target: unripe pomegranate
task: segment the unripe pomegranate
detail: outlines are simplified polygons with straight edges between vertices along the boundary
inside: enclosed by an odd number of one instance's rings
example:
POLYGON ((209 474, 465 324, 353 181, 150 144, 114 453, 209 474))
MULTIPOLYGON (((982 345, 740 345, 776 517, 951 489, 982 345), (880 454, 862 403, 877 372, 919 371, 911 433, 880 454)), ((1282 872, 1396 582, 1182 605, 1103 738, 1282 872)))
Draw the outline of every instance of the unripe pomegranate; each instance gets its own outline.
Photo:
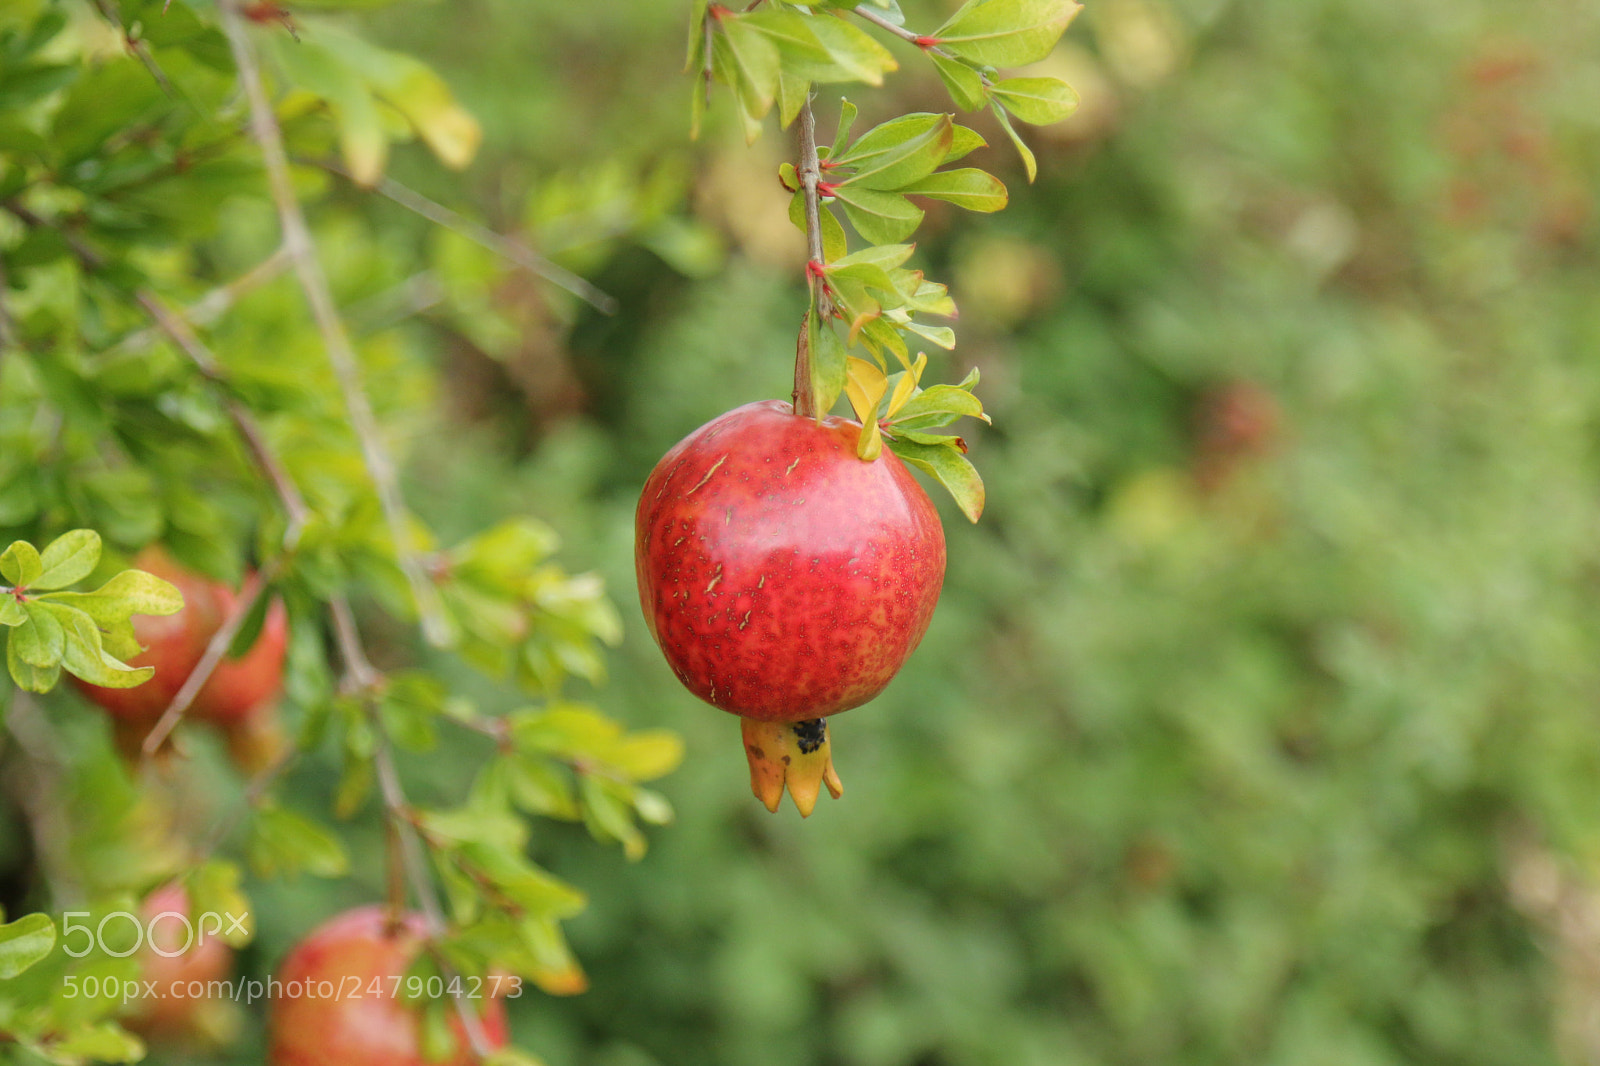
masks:
MULTIPOLYGON (((86 696, 112 714, 119 746, 132 755, 201 660, 212 638, 235 609, 240 595, 225 585, 184 568, 154 545, 134 558, 134 565, 176 585, 184 597, 184 609, 170 616, 136 615, 133 620, 134 632, 145 651, 131 660, 131 665, 155 667, 155 675, 141 686, 114 690, 76 681, 86 696)), ((244 656, 222 659, 195 698, 188 713, 192 720, 210 721, 222 729, 238 764, 248 772, 270 762, 284 743, 271 703, 280 691, 287 644, 287 615, 281 600, 270 604, 259 635, 244 656)))
POLYGON ((149 894, 140 910, 150 936, 139 954, 141 975, 148 987, 134 1014, 123 1022, 127 1027, 151 1039, 212 1042, 226 1037, 232 1026, 231 1004, 211 982, 227 980, 232 969, 233 951, 208 925, 202 930, 189 911, 188 895, 180 883, 171 883, 149 894))
MULTIPOLYGON (((339 913, 312 931, 290 951, 277 971, 278 995, 272 1002, 269 1023, 267 1066, 349 1066, 356 1063, 384 1066, 466 1066, 476 1061, 458 1018, 451 1016, 456 1046, 449 1057, 431 1062, 424 1057, 420 1043, 420 1019, 397 985, 422 947, 425 926, 420 915, 408 914, 394 920, 389 909, 374 904, 339 913)), ((482 1025, 490 1047, 499 1048, 507 1044, 507 1024, 502 1001, 487 996, 469 1005, 482 1009, 482 1025)))
POLYGON ((155 667, 153 678, 133 688, 105 688, 74 680, 87 697, 124 723, 147 727, 157 721, 201 658, 211 637, 225 621, 230 601, 225 586, 184 568, 158 547, 151 546, 134 558, 133 566, 170 582, 180 590, 185 604, 179 612, 167 616, 135 615, 133 619, 134 634, 146 651, 130 661, 130 665, 155 667))
POLYGON ((944 537, 936 510, 917 481, 890 450, 867 462, 856 456, 859 423, 835 417, 807 418, 782 401, 763 401, 739 407, 697 429, 666 454, 646 481, 636 515, 636 569, 645 620, 675 674, 695 696, 741 717, 754 792, 775 811, 786 783, 802 814, 809 814, 822 783, 839 796, 823 718, 868 702, 882 691, 922 638, 937 602, 945 565, 944 537))

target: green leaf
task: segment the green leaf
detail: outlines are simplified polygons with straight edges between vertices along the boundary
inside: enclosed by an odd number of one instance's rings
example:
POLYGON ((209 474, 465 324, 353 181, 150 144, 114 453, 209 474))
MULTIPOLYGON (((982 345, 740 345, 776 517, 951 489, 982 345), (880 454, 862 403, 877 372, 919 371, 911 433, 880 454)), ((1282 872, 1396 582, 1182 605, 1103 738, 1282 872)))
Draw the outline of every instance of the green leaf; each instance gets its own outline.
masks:
POLYGON ((1033 153, 1016 132, 1013 127, 1004 109, 997 104, 991 104, 991 110, 1018 151, 1024 165, 1028 180, 1031 184, 1035 180, 1037 173, 1037 164, 1033 153))
POLYGON ((44 604, 35 601, 23 604, 28 619, 11 630, 11 642, 22 661, 36 667, 47 668, 59 665, 65 649, 65 634, 60 622, 44 604))
POLYGON ((410 56, 382 48, 332 22, 306 19, 301 21, 301 47, 315 39, 325 45, 337 62, 357 74, 370 91, 401 114, 440 161, 454 169, 462 169, 471 162, 481 141, 481 128, 475 119, 456 102, 442 78, 422 62, 410 56))
POLYGON ((11 626, 16 626, 25 621, 27 616, 22 604, 13 595, 6 593, 0 593, 0 625, 11 626))
POLYGON ((856 25, 841 18, 822 16, 815 16, 808 20, 812 31, 825 49, 835 68, 843 73, 841 77, 814 76, 813 80, 823 82, 846 80, 860 81, 873 86, 881 86, 884 74, 897 70, 899 65, 891 53, 879 42, 856 25))
POLYGON ((0 556, 0 573, 16 587, 29 587, 43 571, 43 566, 37 549, 29 542, 20 540, 12 543, 0 556))
POLYGON ((834 17, 803 16, 783 7, 769 6, 742 16, 744 23, 766 34, 777 48, 781 70, 801 81, 827 82, 860 81, 875 86, 882 84, 884 74, 898 67, 891 53, 858 27, 834 17))
POLYGON ((582 912, 587 903, 585 894, 530 862, 521 855, 508 849, 481 842, 465 842, 456 851, 456 860, 471 869, 478 879, 487 880, 512 903, 533 915, 550 918, 570 917, 582 912))
POLYGON ((630 733, 615 744, 605 757, 605 762, 630 780, 636 782, 652 780, 669 774, 679 766, 685 753, 682 739, 670 731, 657 729, 630 733))
POLYGON ((73 1028, 47 1045, 49 1061, 62 1064, 99 1063, 129 1063, 141 1060, 146 1051, 144 1042, 112 1021, 73 1028))
POLYGON ((531 916, 516 922, 517 939, 527 952, 527 960, 530 965, 527 975, 541 990, 552 995, 573 995, 587 988, 587 979, 569 947, 558 923, 553 919, 531 916))
MULTIPOLYGON (((842 225, 830 209, 824 205, 819 205, 819 223, 822 230, 822 239, 825 263, 831 263, 845 256, 848 250, 847 239, 842 225)), ((789 215, 791 221, 803 234, 806 229, 804 194, 802 190, 794 194, 791 199, 789 215)))
POLYGON ((841 150, 847 145, 850 130, 858 113, 858 107, 847 99, 841 98, 840 113, 835 138, 832 143, 836 151, 841 150))
POLYGON ((845 267, 863 263, 875 265, 882 268, 886 271, 899 266, 909 259, 915 248, 915 244, 903 243, 902 244, 874 245, 843 257, 831 264, 835 267, 845 267))
POLYGON ((874 262, 859 260, 852 263, 844 264, 837 263, 830 265, 827 271, 828 278, 833 284, 854 283, 875 290, 892 302, 898 291, 895 281, 889 272, 874 262))
POLYGON ((319 877, 336 878, 345 876, 349 870, 349 860, 341 839, 330 830, 295 812, 273 804, 265 804, 255 814, 248 851, 252 866, 260 876, 289 876, 303 871, 319 877))
POLYGON ((12 629, 7 644, 7 661, 8 671, 17 685, 25 691, 36 693, 45 693, 50 691, 58 681, 60 669, 59 664, 48 667, 36 667, 24 661, 19 654, 20 649, 16 635, 19 629, 12 629))
POLYGON ((780 126, 786 128, 791 124, 809 97, 811 82, 785 69, 780 68, 777 84, 776 98, 779 110, 780 126))
POLYGON ((531 814, 570 820, 577 820, 581 815, 572 786, 564 771, 547 759, 512 752, 503 757, 505 777, 510 799, 520 809, 531 814))
POLYGON ((953 349, 956 342, 954 331, 950 327, 926 325, 913 320, 909 320, 901 324, 901 328, 916 334, 936 345, 947 350, 953 349))
POLYGON ((964 126, 956 125, 953 129, 953 134, 951 148, 945 159, 944 164, 956 162, 977 149, 987 146, 987 142, 975 131, 964 126))
POLYGON ((900 194, 850 186, 837 189, 837 197, 844 205, 846 215, 862 238, 873 244, 891 244, 900 242, 913 233, 922 220, 925 213, 900 194))
POLYGON ((50 917, 43 913, 32 913, 6 924, 0 924, 0 981, 14 978, 48 956, 55 944, 56 929, 50 917))
POLYGON ((807 326, 810 343, 810 371, 813 394, 818 413, 830 411, 845 387, 847 352, 831 323, 820 323, 814 306, 807 318, 807 326))
POLYGON ((61 589, 88 576, 98 564, 101 553, 101 538, 94 530, 78 529, 62 535, 47 546, 41 556, 42 572, 30 583, 30 587, 40 590, 61 589))
POLYGON ((155 673, 154 666, 132 667, 105 652, 101 632, 89 615, 79 609, 49 601, 41 601, 39 605, 60 623, 65 637, 62 664, 70 673, 93 684, 109 688, 131 688, 148 681, 155 673))
POLYGON ((1008 203, 1007 189, 998 178, 976 168, 962 168, 937 172, 899 190, 905 194, 923 196, 948 202, 967 210, 987 213, 1002 210, 1008 203))
POLYGON ((642 858, 648 844, 633 819, 632 787, 590 775, 583 775, 580 786, 587 828, 595 839, 616 841, 622 845, 625 857, 632 861, 642 858))
POLYGON ((949 437, 933 438, 949 443, 929 444, 911 440, 901 437, 890 441, 890 448, 905 462, 931 475, 949 491, 964 515, 972 522, 977 522, 984 508, 985 489, 977 471, 962 453, 959 438, 949 437))
POLYGON ((1047 77, 1008 78, 995 84, 993 90, 994 98, 1019 119, 1034 125, 1047 125, 1063 120, 1075 112, 1079 103, 1078 93, 1069 85, 1059 79, 1047 77))
POLYGON ((713 50, 714 70, 733 88, 743 114, 747 140, 754 140, 760 134, 760 120, 770 109, 775 97, 780 66, 777 49, 768 37, 746 21, 746 17, 729 13, 719 18, 717 24, 721 31, 714 37, 713 50))
POLYGON ((969 0, 949 20, 932 34, 946 50, 981 64, 999 67, 1015 67, 1037 62, 1047 56, 1081 6, 1073 0, 969 0))
POLYGON ((931 174, 948 156, 954 138, 950 116, 946 115, 926 130, 857 164, 854 172, 840 184, 885 191, 894 190, 931 174))
POLYGON ((184 602, 181 592, 171 583, 144 571, 126 570, 114 576, 93 592, 55 592, 48 597, 50 601, 69 604, 84 611, 101 624, 130 614, 171 615, 182 609, 184 602))
POLYGON ((894 420, 896 432, 946 425, 961 417, 978 417, 988 421, 979 399, 968 390, 955 386, 940 384, 928 387, 911 398, 898 411, 894 420))
POLYGON ((267 35, 268 46, 278 65, 291 83, 321 98, 327 103, 339 135, 340 153, 351 176, 358 184, 371 187, 382 177, 387 159, 389 138, 382 120, 377 99, 370 85, 335 52, 324 44, 319 33, 294 41, 284 35, 267 35))
POLYGON ((622 734, 622 726, 591 708, 577 704, 557 704, 542 713, 519 712, 508 716, 512 740, 518 750, 559 755, 565 757, 601 758, 622 734))
POLYGON ((931 59, 953 102, 960 110, 972 112, 981 109, 988 101, 988 93, 984 85, 982 75, 975 69, 960 61, 930 50, 925 53, 931 59))

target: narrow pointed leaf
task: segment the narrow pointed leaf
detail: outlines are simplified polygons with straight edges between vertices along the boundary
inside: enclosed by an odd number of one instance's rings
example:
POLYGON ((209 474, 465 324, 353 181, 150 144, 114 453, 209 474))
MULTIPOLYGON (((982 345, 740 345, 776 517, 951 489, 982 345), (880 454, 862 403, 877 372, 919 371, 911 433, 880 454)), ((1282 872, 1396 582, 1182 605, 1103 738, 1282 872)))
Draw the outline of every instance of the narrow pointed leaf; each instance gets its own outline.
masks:
POLYGON ((1030 184, 1035 180, 1037 173, 1037 165, 1034 155, 1014 129, 1005 111, 997 104, 992 104, 991 109, 1020 155, 1030 184))
POLYGON ((1008 203, 1008 193, 1003 183, 997 178, 977 168, 962 168, 953 170, 936 172, 899 190, 905 194, 923 196, 948 202, 967 210, 987 213, 1002 210, 1008 203))
POLYGON ((858 112, 857 106, 848 100, 841 98, 840 113, 835 139, 833 143, 835 152, 842 151, 848 143, 849 132, 852 127, 858 112))
POLYGON ((873 244, 891 244, 900 242, 913 233, 926 214, 902 195, 863 188, 843 187, 838 190, 838 199, 844 204, 847 217, 864 239, 873 244))
POLYGON ((941 120, 924 131, 889 149, 863 160, 842 184, 884 191, 894 190, 931 174, 948 157, 953 139, 953 129, 949 116, 939 116, 941 120))
POLYGON ((994 85, 993 97, 1017 118, 1034 125, 1046 125, 1061 121, 1075 112, 1079 103, 1078 93, 1069 85, 1059 79, 1046 77, 1007 78, 994 85))
POLYGON ((978 417, 988 421, 979 399, 970 392, 958 387, 944 384, 937 384, 929 387, 907 401, 894 418, 896 430, 915 430, 946 425, 961 417, 978 417))
POLYGON ((926 53, 932 61, 954 104, 961 110, 970 112, 982 109, 988 101, 988 93, 979 72, 966 64, 933 51, 926 53))
POLYGON ((810 341, 810 376, 817 409, 821 414, 831 410, 845 388, 847 377, 847 352, 830 323, 820 321, 814 307, 808 316, 807 323, 810 341))
POLYGON ((954 349, 956 339, 953 329, 943 326, 930 326, 912 320, 905 323, 903 328, 922 337, 932 343, 946 350, 954 349))
POLYGON ((985 491, 981 478, 971 463, 965 458, 956 442, 957 438, 944 438, 950 444, 932 445, 904 439, 895 439, 890 442, 891 449, 905 462, 931 475, 947 489, 969 521, 977 522, 982 513, 985 502, 985 491))
POLYGON ((880 368, 859 358, 849 357, 847 363, 847 375, 846 394, 857 419, 864 426, 876 423, 878 407, 887 389, 887 378, 880 368))

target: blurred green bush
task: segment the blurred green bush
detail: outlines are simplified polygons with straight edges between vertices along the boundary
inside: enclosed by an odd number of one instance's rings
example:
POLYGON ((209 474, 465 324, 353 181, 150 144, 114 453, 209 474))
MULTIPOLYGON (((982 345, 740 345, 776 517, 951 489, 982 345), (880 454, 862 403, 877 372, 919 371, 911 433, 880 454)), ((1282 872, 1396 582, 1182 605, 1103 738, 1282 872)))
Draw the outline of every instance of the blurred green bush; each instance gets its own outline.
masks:
MULTIPOLYGON (((749 796, 734 721, 687 697, 664 667, 630 600, 633 496, 659 454, 699 423, 742 401, 787 394, 803 254, 774 174, 788 141, 771 135, 749 150, 726 124, 689 148, 679 5, 650 0, 460 0, 370 21, 376 33, 433 61, 485 127, 485 154, 468 177, 486 219, 527 232, 622 301, 618 317, 564 311, 441 238, 434 267, 457 294, 423 337, 449 360, 457 446, 418 457, 413 496, 445 536, 509 513, 537 514, 564 532, 573 566, 601 568, 624 607, 628 634, 598 701, 631 725, 669 725, 689 738, 687 766, 664 785, 680 816, 638 866, 559 834, 536 844, 542 859, 595 894, 570 934, 593 979, 587 996, 517 1004, 518 1034, 557 1066, 977 1066, 1517 1064, 1596 1061, 1600 950, 1593 932, 1600 839, 1600 270, 1594 213, 1600 186, 1600 9, 1549 0, 1098 0, 1050 64, 1085 96, 1073 123, 1036 134, 1042 179, 1029 190, 999 138, 981 161, 1010 183, 1014 206, 996 219, 934 213, 919 261, 951 284, 966 327, 946 375, 980 365, 995 428, 970 435, 991 503, 977 528, 945 506, 952 561, 943 603, 923 647, 884 698, 837 721, 836 753, 848 793, 809 821, 766 815, 749 796), (659 205, 685 194, 729 248, 722 267, 705 231, 663 220, 659 205)), ((890 84, 898 105, 942 107, 936 80, 909 71, 890 84)), ((453 186, 418 152, 395 161, 404 181, 443 197, 453 186)))

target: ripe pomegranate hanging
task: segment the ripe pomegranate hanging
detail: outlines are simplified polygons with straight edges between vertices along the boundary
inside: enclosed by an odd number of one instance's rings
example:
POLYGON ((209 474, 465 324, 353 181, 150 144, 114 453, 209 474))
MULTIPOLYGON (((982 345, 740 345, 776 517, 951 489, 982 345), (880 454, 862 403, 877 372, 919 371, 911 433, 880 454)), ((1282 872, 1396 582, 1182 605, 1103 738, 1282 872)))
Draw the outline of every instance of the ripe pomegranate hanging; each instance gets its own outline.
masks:
POLYGON ((786 784, 800 812, 808 816, 823 785, 837 798, 843 789, 832 766, 825 717, 863 704, 883 691, 923 636, 939 596, 946 561, 941 521, 925 492, 898 457, 886 449, 869 461, 857 456, 861 424, 829 415, 818 419, 797 415, 789 402, 763 401, 740 406, 697 429, 664 456, 645 484, 636 515, 636 568, 646 623, 676 675, 694 695, 743 719, 743 734, 755 795, 775 812, 786 784))
MULTIPOLYGON (((359 1063, 387 1066, 466 1066, 477 1061, 459 1018, 450 1018, 455 1048, 441 1061, 429 1059, 422 1050, 421 1024, 415 1005, 408 1003, 400 986, 406 971, 423 947, 425 923, 419 914, 394 915, 385 907, 370 904, 337 914, 313 930, 288 953, 275 976, 282 994, 272 1002, 268 1025, 268 1066, 342 1066, 359 1063)), ((479 1011, 484 1036, 491 1050, 505 1047, 509 1038, 503 1001, 489 994, 485 984, 484 998, 469 1005, 479 1011)))

